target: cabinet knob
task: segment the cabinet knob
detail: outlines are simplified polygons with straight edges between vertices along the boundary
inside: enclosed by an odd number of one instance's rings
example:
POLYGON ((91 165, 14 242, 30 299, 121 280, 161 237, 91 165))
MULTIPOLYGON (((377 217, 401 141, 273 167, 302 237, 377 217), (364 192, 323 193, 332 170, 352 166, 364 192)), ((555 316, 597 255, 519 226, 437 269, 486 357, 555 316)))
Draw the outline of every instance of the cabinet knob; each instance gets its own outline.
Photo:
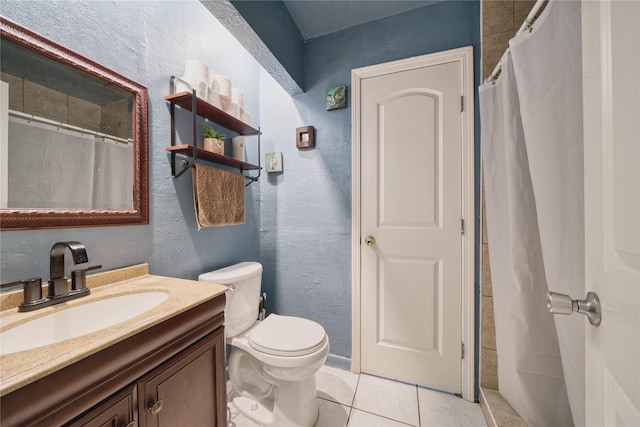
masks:
POLYGON ((125 425, 122 426, 124 427, 137 427, 138 425, 136 421, 133 421, 125 425))
POLYGON ((155 415, 159 413, 162 409, 163 404, 163 400, 159 400, 155 402, 151 402, 148 407, 152 415, 155 415))

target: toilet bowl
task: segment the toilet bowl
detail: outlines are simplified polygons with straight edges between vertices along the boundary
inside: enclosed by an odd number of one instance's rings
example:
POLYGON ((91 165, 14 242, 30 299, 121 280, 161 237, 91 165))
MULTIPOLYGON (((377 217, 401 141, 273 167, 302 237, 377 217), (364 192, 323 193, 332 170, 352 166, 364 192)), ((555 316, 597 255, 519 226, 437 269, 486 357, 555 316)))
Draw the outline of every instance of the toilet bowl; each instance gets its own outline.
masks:
POLYGON ((271 314, 262 321, 257 321, 262 269, 261 263, 245 262, 200 275, 199 281, 229 285, 225 310, 225 338, 231 349, 228 365, 230 381, 235 393, 233 403, 241 413, 253 421, 264 426, 293 427, 303 427, 312 426, 316 423, 318 415, 315 374, 323 366, 329 351, 329 340, 323 327, 316 322, 303 318, 271 314))

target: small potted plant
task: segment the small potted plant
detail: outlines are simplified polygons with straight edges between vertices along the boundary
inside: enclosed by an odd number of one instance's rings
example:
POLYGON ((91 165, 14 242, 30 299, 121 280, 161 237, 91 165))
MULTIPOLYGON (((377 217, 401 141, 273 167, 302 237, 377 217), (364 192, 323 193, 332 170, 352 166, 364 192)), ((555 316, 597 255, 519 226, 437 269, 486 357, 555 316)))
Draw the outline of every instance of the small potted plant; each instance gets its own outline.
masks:
POLYGON ((224 140, 226 135, 215 129, 211 126, 204 122, 201 129, 201 134, 204 138, 204 149, 215 153, 223 155, 224 153, 224 140))

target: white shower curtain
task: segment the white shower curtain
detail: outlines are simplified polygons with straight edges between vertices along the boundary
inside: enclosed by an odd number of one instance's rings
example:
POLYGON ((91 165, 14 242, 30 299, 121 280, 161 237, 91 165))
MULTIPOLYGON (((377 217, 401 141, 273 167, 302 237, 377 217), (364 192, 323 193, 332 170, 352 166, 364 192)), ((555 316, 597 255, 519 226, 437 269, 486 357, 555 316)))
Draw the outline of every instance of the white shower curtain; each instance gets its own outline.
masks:
MULTIPOLYGON (((584 298, 584 206, 583 161, 581 10, 580 1, 551 1, 531 33, 526 32, 514 38, 510 43, 517 83, 523 126, 536 205, 547 283, 550 290, 567 294, 574 298, 584 298)), ((568 393, 575 425, 585 425, 584 380, 585 317, 581 315, 555 317, 568 393)))
POLYGON ((550 1, 531 31, 516 36, 510 43, 512 64, 507 55, 501 76, 495 84, 481 85, 480 92, 486 206, 493 288, 500 391, 530 425, 572 425, 584 426, 584 318, 575 316, 556 319, 546 312, 546 301, 541 297, 548 289, 570 294, 575 298, 584 298, 583 275, 583 216, 582 151, 581 144, 582 122, 580 7, 579 1, 550 1), (567 394, 562 398, 558 380, 563 371, 567 394), (558 342, 551 326, 555 320, 562 368, 558 366, 557 352, 558 342), (550 403, 545 395, 555 396, 556 405, 535 407, 550 403))
POLYGON ((510 55, 502 62, 502 72, 497 82, 479 87, 482 127, 482 144, 487 225, 489 237, 489 253, 492 278, 498 359, 498 375, 500 392, 530 426, 571 426, 572 420, 563 375, 557 336, 553 320, 545 306, 547 289, 535 205, 519 108, 519 102, 510 55))

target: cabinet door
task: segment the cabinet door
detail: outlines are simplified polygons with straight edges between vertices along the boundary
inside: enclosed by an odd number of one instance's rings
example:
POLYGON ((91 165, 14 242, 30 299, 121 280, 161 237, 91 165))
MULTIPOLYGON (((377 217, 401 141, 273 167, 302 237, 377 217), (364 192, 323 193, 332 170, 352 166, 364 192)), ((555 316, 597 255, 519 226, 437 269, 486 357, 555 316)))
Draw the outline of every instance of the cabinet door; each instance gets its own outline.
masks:
POLYGON ((139 417, 142 426, 172 427, 177 426, 226 426, 226 395, 225 358, 223 332, 221 327, 220 330, 206 337, 146 375, 138 381, 139 403, 139 417))
POLYGON ((99 404, 67 425, 70 427, 125 427, 137 425, 136 398, 136 386, 134 384, 117 393, 99 404))

